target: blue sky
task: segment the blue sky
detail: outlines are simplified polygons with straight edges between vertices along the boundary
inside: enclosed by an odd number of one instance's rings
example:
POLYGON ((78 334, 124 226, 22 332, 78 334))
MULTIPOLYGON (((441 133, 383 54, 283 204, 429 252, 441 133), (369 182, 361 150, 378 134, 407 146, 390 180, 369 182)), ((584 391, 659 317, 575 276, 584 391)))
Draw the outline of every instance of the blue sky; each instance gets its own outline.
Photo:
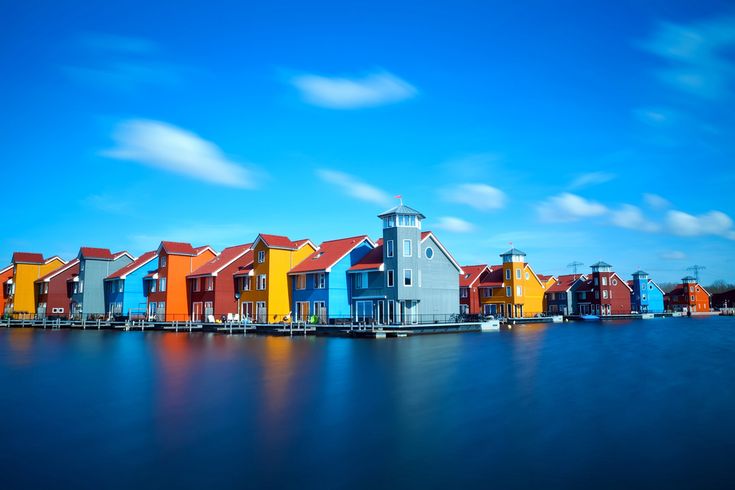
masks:
POLYGON ((522 2, 350 2, 206 2, 30 2, 1 3, 0 154, 6 211, 0 253, 8 262, 15 249, 73 257, 81 245, 126 249, 136 254, 155 248, 162 238, 223 247, 252 240, 260 231, 319 241, 364 233, 380 235, 379 213, 392 205, 396 194, 426 215, 425 228, 433 230, 461 263, 496 263, 509 242, 526 251, 537 272, 563 275, 569 262, 606 260, 625 276, 642 267, 662 282, 681 278, 691 264, 705 265, 701 280, 735 280, 735 201, 731 195, 735 186, 735 9, 727 2, 522 2))

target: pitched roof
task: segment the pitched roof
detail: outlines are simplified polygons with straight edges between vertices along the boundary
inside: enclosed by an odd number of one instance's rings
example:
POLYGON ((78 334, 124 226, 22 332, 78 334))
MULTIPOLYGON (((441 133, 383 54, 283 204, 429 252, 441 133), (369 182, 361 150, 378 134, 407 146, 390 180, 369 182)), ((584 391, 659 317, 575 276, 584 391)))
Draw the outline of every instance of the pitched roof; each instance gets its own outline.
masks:
POLYGON ((73 269, 76 265, 78 268, 79 262, 80 262, 78 258, 74 258, 67 263, 63 266, 48 273, 35 281, 36 283, 41 282, 47 282, 54 277, 68 270, 73 269))
POLYGON ((471 287, 480 277, 483 272, 489 268, 485 263, 480 265, 472 265, 462 266, 463 273, 459 275, 459 283, 460 287, 471 287))
POLYGON ((252 243, 254 248, 258 241, 262 241, 267 247, 291 250, 298 250, 304 245, 312 242, 308 239, 304 239, 293 241, 285 236, 265 234, 259 234, 255 241, 252 243))
POLYGON ((502 256, 511 255, 519 255, 524 256, 528 255, 524 252, 520 250, 515 248, 511 248, 511 249, 507 251, 504 253, 500 254, 501 258, 502 256))
POLYGON ((12 258, 12 262, 16 263, 44 264, 44 260, 43 255, 39 253, 19 252, 14 252, 12 258))
POLYGON ((603 261, 598 261, 597 263, 593 264, 590 266, 591 268, 598 267, 611 267, 613 266, 603 261))
POLYGON ((424 215, 418 211, 408 206, 400 204, 378 215, 379 218, 383 218, 390 215, 394 214, 411 215, 417 216, 421 219, 425 219, 424 215))
POLYGON ((159 247, 159 252, 162 248, 167 254, 180 255, 197 255, 197 251, 194 249, 190 243, 178 242, 166 241, 162 241, 159 247))
POLYGON ((79 257, 86 259, 113 260, 113 256, 110 250, 106 248, 85 247, 81 247, 79 253, 79 257))
POLYGON ((648 273, 644 271, 640 270, 638 270, 632 274, 633 276, 640 275, 648 275, 648 273))
POLYGON ((488 270, 481 275, 478 287, 498 287, 502 286, 503 282, 503 270, 502 265, 488 265, 488 270))
POLYGON ((127 251, 120 251, 113 254, 113 259, 115 259, 115 260, 125 255, 126 256, 127 256, 132 260, 136 259, 135 258, 134 256, 127 251))
POLYGON ((0 274, 4 273, 12 269, 13 269, 13 264, 9 264, 9 265, 2 269, 0 269, 0 274))
POLYGON ((120 278, 124 279, 126 276, 142 267, 157 257, 157 251, 148 251, 139 257, 129 264, 114 272, 106 277, 105 280, 117 279, 120 278))
POLYGON ((318 249, 305 259, 290 270, 290 274, 318 271, 327 271, 359 245, 366 241, 374 247, 374 245, 367 235, 357 236, 327 241, 321 244, 318 249))
POLYGON ((358 263, 348 269, 349 272, 375 270, 382 270, 383 266, 383 244, 377 246, 366 254, 358 263))
POLYGON ((664 292, 662 288, 656 283, 651 279, 648 279, 648 283, 651 284, 653 284, 663 295, 664 293, 664 292))
POLYGON ((246 265, 252 263, 253 259, 253 255, 250 243, 225 248, 215 257, 211 260, 207 262, 187 276, 188 277, 215 276, 225 268, 234 262, 239 259, 244 258, 246 265))
POLYGON ((249 275, 253 274, 254 264, 252 261, 248 264, 243 266, 240 266, 233 276, 236 277, 240 277, 249 275))
POLYGON ((552 275, 549 275, 537 274, 537 276, 540 280, 545 281, 547 281, 555 276, 552 275))
POLYGON ((579 279, 586 279, 586 276, 582 274, 567 274, 558 276, 557 282, 550 287, 546 292, 567 292, 575 282, 579 279))

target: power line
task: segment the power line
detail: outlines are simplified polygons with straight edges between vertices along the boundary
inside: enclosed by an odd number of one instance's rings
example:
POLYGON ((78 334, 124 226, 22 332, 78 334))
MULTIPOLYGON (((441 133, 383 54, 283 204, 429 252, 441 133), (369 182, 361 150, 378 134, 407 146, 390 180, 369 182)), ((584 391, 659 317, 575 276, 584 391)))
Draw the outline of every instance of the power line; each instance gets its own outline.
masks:
POLYGON ((567 268, 572 268, 573 270, 573 274, 576 275, 577 275, 577 270, 579 266, 583 266, 584 264, 580 262, 576 261, 570 262, 572 263, 567 264, 567 268))
POLYGON ((696 264, 686 269, 688 271, 692 271, 695 276, 697 282, 699 282, 699 271, 701 270, 705 270, 707 266, 703 266, 697 265, 696 264))

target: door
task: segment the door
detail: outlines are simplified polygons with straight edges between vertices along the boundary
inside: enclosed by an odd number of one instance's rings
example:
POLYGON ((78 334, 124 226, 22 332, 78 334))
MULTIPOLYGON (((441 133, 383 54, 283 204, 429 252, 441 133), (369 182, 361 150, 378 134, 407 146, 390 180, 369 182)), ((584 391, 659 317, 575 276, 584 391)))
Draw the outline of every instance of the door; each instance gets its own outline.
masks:
POLYGON ((299 301, 301 302, 296 302, 296 321, 305 322, 309 321, 310 309, 310 305, 308 301, 303 302, 299 301))
POLYGON ((256 323, 267 323, 267 308, 265 302, 260 301, 256 303, 256 323))
POLYGON ((202 320, 203 305, 202 302, 194 302, 192 306, 192 321, 197 322, 201 322, 202 320))
POLYGON ((241 321, 253 321, 253 302, 242 302, 241 305, 241 321))

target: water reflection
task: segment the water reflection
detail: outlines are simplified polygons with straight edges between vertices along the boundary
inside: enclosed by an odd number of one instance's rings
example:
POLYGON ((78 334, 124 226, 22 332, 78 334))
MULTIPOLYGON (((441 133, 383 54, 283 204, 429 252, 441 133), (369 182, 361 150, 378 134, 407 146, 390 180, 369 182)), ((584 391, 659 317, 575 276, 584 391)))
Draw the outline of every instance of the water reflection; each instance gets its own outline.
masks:
POLYGON ((7 333, 8 337, 8 350, 10 355, 8 361, 11 366, 19 367, 29 365, 33 362, 33 352, 31 349, 33 345, 35 331, 29 328, 27 329, 9 329, 7 333))

